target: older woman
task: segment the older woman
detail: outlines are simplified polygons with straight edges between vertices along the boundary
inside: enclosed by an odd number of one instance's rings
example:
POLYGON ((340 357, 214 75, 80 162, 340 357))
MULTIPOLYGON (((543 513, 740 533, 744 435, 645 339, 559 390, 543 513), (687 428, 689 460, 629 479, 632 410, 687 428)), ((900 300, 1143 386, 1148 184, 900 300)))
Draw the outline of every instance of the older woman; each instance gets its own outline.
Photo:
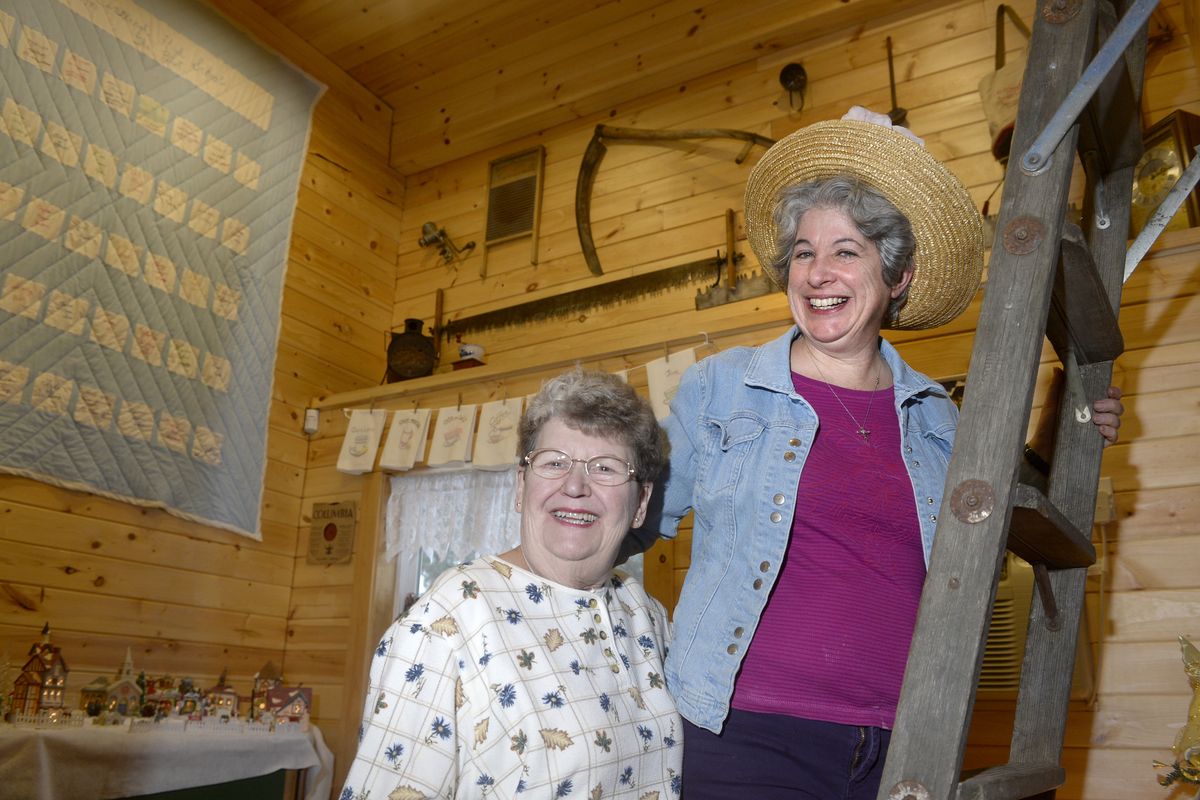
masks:
POLYGON ((503 554, 481 558, 445 572, 384 637, 375 652, 358 752, 342 793, 342 798, 565 797, 668 798, 679 794, 682 747, 681 721, 665 685, 664 661, 669 637, 666 614, 636 580, 612 569, 626 531, 642 522, 653 485, 666 459, 665 437, 648 404, 620 379, 603 373, 574 371, 549 381, 531 402, 521 422, 516 507, 521 513, 520 546, 503 554))
MULTIPOLYGON (((776 143, 753 169, 746 190, 746 234, 760 261, 786 292, 795 327, 760 348, 735 348, 705 360, 686 372, 665 423, 673 448, 661 515, 646 527, 672 537, 683 514, 695 510, 691 565, 674 618, 676 637, 667 664, 668 681, 686 724, 684 783, 688 800, 711 797, 876 798, 958 421, 956 407, 940 384, 911 369, 881 334, 881 327, 928 328, 950 321, 967 306, 979 285, 983 257, 979 216, 965 188, 914 140, 876 116, 813 124, 776 143)), ((1115 438, 1121 408, 1116 398, 1096 402, 1095 422, 1106 437, 1115 438)))

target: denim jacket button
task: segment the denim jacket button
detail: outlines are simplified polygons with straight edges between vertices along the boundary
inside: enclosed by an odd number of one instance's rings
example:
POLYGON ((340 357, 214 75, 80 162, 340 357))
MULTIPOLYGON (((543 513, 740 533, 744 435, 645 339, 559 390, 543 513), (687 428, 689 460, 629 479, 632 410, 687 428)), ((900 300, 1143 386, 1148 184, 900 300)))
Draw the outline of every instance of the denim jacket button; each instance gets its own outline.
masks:
POLYGON ((736 654, 738 648, 736 644, 730 644, 727 648, 727 652, 731 655, 736 654))
POLYGON ((801 444, 800 440, 795 438, 791 438, 788 442, 789 445, 795 447, 801 444))
POLYGON ((778 493, 773 496, 772 500, 775 505, 782 505, 786 499, 782 493, 778 493))
POLYGON ((927 504, 931 505, 935 502, 933 497, 927 497, 927 504))
POLYGON ((779 523, 782 519, 782 515, 778 512, 772 512, 770 516, 770 520, 774 523, 779 523))
POLYGON ((753 589, 758 590, 762 588, 763 582, 761 579, 756 579, 753 583, 753 589))
POLYGON ((739 626, 734 629, 733 634, 735 638, 741 638, 744 633, 744 627, 739 626))
POLYGON ((783 457, 785 461, 790 462, 794 461, 796 457, 795 452, 790 451, 785 452, 783 457))
POLYGON ((770 561, 762 561, 759 566, 761 572, 768 572, 770 568, 770 561))

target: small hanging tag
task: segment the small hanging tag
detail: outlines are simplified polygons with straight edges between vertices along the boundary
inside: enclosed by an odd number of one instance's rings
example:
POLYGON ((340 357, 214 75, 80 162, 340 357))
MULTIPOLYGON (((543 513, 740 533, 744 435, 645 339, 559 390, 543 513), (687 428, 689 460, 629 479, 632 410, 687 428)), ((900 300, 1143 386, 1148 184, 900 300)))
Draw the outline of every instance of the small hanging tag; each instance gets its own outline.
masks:
POLYGON ((688 348, 663 358, 652 361, 646 364, 649 399, 656 416, 660 420, 666 417, 670 411, 669 405, 677 390, 682 376, 686 369, 695 363, 695 348, 688 348))

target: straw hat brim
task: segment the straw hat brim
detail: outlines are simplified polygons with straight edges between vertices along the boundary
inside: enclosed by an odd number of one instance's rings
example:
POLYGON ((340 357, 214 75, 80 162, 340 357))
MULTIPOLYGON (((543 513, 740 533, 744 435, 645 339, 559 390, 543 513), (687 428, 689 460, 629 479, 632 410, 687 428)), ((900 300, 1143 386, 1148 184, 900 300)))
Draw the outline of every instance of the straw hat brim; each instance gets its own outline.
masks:
POLYGON ((895 321, 884 321, 885 326, 898 329, 927 329, 952 321, 968 306, 980 284, 983 269, 982 220, 963 184, 921 145, 898 132, 878 124, 849 120, 817 122, 782 138, 767 151, 750 172, 745 193, 745 229, 751 247, 768 274, 786 290, 786 276, 777 274, 770 266, 777 252, 777 230, 772 216, 781 190, 789 186, 845 174, 877 189, 910 220, 915 236, 914 273, 907 300, 895 321))

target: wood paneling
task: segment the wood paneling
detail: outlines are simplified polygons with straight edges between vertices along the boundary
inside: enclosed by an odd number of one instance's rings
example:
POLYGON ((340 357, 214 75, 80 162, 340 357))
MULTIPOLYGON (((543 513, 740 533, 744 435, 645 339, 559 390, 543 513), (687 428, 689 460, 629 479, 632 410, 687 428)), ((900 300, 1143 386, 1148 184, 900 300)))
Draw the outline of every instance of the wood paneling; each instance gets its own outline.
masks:
MULTIPOLYGON (((408 175, 622 105, 633 105, 654 93, 672 91, 703 74, 736 68, 762 56, 829 36, 844 40, 844 31, 866 28, 885 20, 950 5, 950 0, 862 0, 852 3, 830 0, 796 3, 783 0, 717 0, 700 7, 684 0, 641 0, 619 3, 579 0, 549 4, 524 0, 503 3, 378 0, 357 3, 317 2, 313 0, 264 0, 260 4, 298 35, 396 109, 392 140, 392 163, 408 175)), ((882 50, 862 48, 863 61, 882 65, 882 50)))

